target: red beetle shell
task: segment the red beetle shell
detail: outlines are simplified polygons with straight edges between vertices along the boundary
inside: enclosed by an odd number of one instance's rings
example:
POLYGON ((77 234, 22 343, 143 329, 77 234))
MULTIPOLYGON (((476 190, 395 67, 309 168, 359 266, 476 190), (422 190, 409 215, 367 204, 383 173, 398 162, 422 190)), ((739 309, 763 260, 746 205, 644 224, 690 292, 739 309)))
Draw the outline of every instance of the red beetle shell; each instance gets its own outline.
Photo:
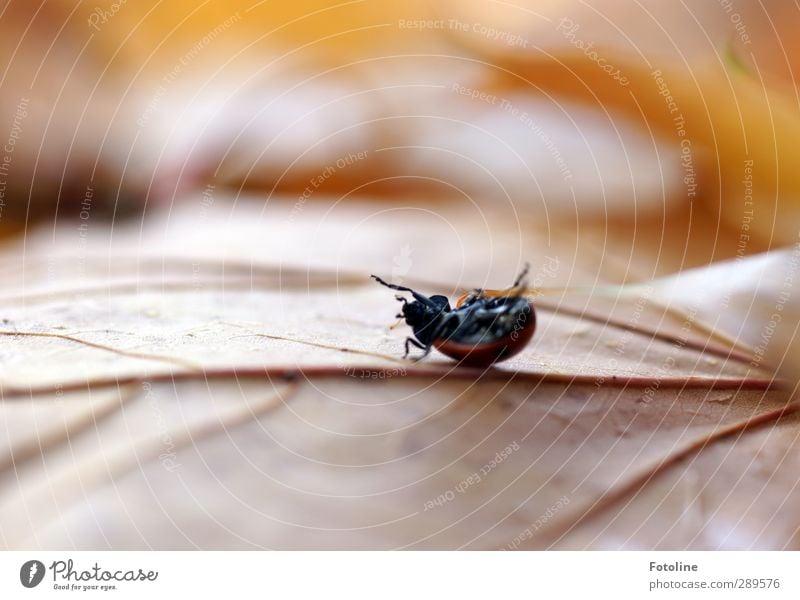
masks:
MULTIPOLYGON (((444 339, 434 340, 433 344, 439 351, 466 366, 486 367, 494 363, 511 357, 519 353, 531 341, 536 325, 536 315, 533 305, 529 302, 531 318, 521 326, 515 329, 506 336, 497 340, 478 344, 463 344, 444 339)), ((462 296, 457 305, 464 301, 462 296)))

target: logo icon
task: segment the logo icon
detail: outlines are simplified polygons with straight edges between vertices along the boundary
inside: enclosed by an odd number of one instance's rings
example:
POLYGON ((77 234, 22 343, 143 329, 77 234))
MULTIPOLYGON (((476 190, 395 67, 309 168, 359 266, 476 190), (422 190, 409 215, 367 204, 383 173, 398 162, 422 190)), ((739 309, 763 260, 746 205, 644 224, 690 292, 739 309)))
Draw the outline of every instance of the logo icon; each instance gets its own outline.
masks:
POLYGON ((45 566, 41 561, 35 560, 30 560, 23 564, 20 570, 20 580, 23 586, 27 588, 32 588, 40 584, 44 577, 45 573, 45 566))

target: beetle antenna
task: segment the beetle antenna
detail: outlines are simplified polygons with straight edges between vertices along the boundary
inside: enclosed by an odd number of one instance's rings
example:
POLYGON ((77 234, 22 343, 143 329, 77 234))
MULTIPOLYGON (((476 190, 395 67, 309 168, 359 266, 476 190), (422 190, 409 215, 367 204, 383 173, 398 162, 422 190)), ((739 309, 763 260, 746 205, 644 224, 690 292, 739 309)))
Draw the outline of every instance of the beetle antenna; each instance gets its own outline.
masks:
POLYGON ((528 274, 530 266, 528 262, 526 262, 522 270, 513 284, 512 288, 517 288, 521 286, 523 281, 528 274))
POLYGON ((387 287, 398 291, 402 291, 413 292, 411 288, 390 283, 387 282, 381 278, 375 275, 370 275, 370 277, 374 279, 379 283, 387 287))
POLYGON ((389 283, 375 275, 371 275, 371 277, 381 284, 391 289, 399 291, 405 291, 411 293, 416 300, 428 306, 435 307, 434 303, 428 297, 421 294, 412 289, 407 287, 389 283))

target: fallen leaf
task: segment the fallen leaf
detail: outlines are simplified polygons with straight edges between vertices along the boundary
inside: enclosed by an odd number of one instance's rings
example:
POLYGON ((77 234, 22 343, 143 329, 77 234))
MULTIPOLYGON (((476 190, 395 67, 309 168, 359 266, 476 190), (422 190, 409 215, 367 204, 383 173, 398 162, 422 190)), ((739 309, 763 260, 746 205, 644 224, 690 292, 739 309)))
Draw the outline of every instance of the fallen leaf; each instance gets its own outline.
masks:
MULTIPOLYGON (((100 222, 92 223, 91 238, 106 251, 66 252, 76 241, 76 230, 67 224, 27 239, 24 261, 10 246, 0 267, 10 282, 3 292, 0 381, 6 427, 0 508, 6 516, 0 532, 6 548, 727 548, 797 548, 797 407, 770 370, 752 365, 748 350, 670 312, 610 282, 592 285, 589 276, 557 269, 551 280, 568 290, 535 298, 540 326, 529 349, 488 370, 462 368, 439 354, 421 362, 401 360, 405 327, 395 327, 393 294, 367 278, 374 266, 369 237, 346 249, 346 272, 323 262, 331 256, 296 256, 296 265, 263 252, 263 241, 286 226, 284 220, 271 217, 247 233, 254 220, 240 199, 236 211, 219 201, 215 210, 231 212, 200 225, 187 215, 109 234, 100 222), (178 253, 174 233, 183 226, 197 233, 198 242, 238 232, 240 245, 215 258, 195 252, 190 238, 178 253)), ((503 283, 472 262, 464 276, 437 265, 433 245, 398 245, 398 254, 412 260, 404 283, 457 298, 463 287, 503 283), (420 256, 431 256, 435 266, 416 266, 420 256)), ((335 216, 317 224, 311 211, 296 227, 313 227, 321 239, 334 239, 339 225, 335 216)), ((444 203, 436 208, 446 223, 465 218, 444 203)), ((388 274, 398 263, 390 254, 380 258, 388 274)))

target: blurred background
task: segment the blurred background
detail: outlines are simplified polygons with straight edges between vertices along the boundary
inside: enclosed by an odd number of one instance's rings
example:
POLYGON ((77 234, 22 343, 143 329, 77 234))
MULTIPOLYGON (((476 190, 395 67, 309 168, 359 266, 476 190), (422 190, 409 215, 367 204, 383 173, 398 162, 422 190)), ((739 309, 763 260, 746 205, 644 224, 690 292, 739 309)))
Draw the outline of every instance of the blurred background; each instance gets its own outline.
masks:
MULTIPOLYGON (((588 270, 616 279, 642 278, 795 241, 800 175, 795 167, 798 124, 794 27, 799 19, 795 6, 778 0, 755 3, 714 0, 675 5, 658 2, 442 2, 222 2, 51 2, 5 2, 0 20, 4 70, 0 86, 5 144, 1 225, 9 232, 58 218, 77 220, 88 203, 93 217, 114 221, 190 204, 197 214, 212 197, 242 198, 288 212, 291 222, 331 198, 356 205, 366 199, 386 210, 415 208, 418 228, 430 227, 446 246, 455 241, 423 212, 439 201, 467 218, 501 220, 511 228, 511 238, 493 241, 524 249, 523 230, 543 231, 586 246, 585 255, 612 254, 588 270)), ((473 259, 455 251, 452 268, 473 259)))

